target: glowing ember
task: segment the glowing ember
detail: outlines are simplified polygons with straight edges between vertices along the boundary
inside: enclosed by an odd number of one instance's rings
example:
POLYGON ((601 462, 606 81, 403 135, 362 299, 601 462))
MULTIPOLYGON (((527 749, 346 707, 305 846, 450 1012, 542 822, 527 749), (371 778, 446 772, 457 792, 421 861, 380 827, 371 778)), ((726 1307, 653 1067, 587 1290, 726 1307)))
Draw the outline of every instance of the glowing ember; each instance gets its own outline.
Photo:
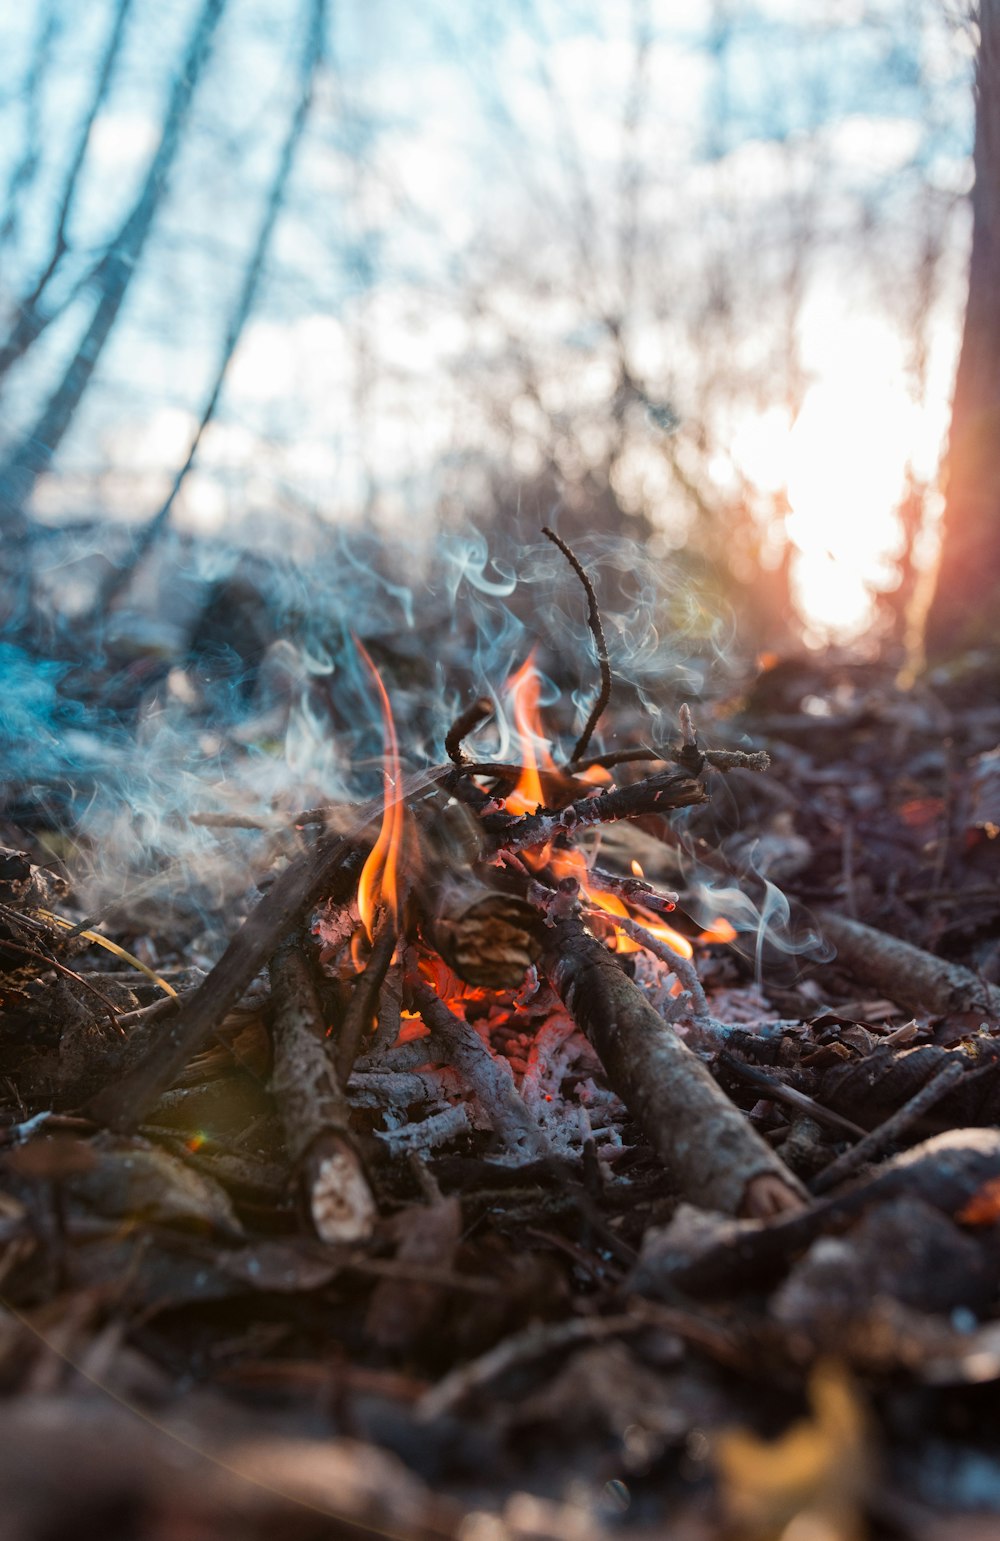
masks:
POLYGON ((384 811, 379 835, 365 863, 358 886, 358 905, 360 914, 369 939, 373 936, 377 909, 380 904, 388 906, 398 921, 400 896, 398 866, 404 828, 404 805, 399 795, 401 776, 398 743, 388 695, 372 659, 358 638, 354 637, 354 642, 377 687, 383 719, 384 745, 384 811))

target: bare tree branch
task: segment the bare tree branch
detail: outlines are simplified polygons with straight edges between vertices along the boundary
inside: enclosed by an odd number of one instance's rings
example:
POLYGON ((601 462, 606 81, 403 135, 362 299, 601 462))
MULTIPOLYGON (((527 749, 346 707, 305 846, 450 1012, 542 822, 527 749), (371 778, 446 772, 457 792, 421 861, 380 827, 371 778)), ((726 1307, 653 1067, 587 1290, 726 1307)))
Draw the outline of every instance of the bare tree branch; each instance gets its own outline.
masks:
POLYGON ((203 0, 171 93, 159 143, 136 203, 99 264, 96 277, 99 292, 97 306, 82 340, 57 387, 36 420, 0 470, 0 510, 5 514, 9 532, 24 535, 26 527, 24 509, 39 478, 49 469, 57 449, 70 426, 117 319, 161 201, 166 184, 181 143, 192 97, 210 52, 212 39, 227 0, 203 0))
POLYGON ((105 100, 121 48, 132 0, 118 0, 98 76, 88 108, 82 121, 64 182, 50 257, 30 292, 18 303, 16 318, 7 340, 0 349, 0 380, 26 352, 50 323, 61 314, 69 300, 80 291, 75 285, 62 305, 40 312, 39 304, 67 249, 67 230, 94 124, 105 100))
POLYGON ((167 526, 174 504, 195 462, 205 431, 214 418, 234 354, 252 312, 277 220, 282 209, 292 169, 309 116, 316 72, 323 56, 327 0, 306 0, 305 44, 300 65, 300 91, 280 155, 257 236, 223 343, 215 376, 187 454, 161 507, 136 537, 127 563, 110 574, 95 600, 95 614, 107 609, 127 586, 143 559, 167 526))

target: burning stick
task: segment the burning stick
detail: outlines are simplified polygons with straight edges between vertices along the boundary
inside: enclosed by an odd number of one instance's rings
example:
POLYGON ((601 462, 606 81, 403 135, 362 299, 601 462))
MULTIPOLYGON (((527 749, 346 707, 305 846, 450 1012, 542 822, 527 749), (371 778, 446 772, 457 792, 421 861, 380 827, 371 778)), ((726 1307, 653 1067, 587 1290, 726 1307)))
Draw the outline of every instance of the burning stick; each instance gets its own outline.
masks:
POLYGON ((288 1152, 298 1169, 312 1224, 321 1240, 332 1245, 357 1242, 370 1236, 378 1212, 350 1131, 350 1108, 325 1044, 325 1027, 310 969, 299 937, 291 936, 275 953, 270 965, 272 989, 275 998, 273 1090, 283 1124, 288 1152))
POLYGON ((489 697, 479 697, 463 710, 446 735, 445 752, 457 768, 462 769, 467 762, 461 746, 464 739, 493 714, 494 706, 489 697))
POLYGON ((549 1154, 547 1141, 515 1087, 509 1065, 493 1055, 472 1027, 449 1009, 431 988, 417 977, 411 977, 408 983, 412 1002, 434 1038, 446 1050, 448 1062, 456 1068, 477 1096, 495 1131, 511 1149, 525 1151, 533 1160, 549 1154))
POLYGON ((668 770, 626 787, 618 787, 577 800, 555 814, 543 811, 517 816, 500 813, 487 813, 482 816, 482 824, 487 831, 495 836, 498 849, 510 854, 548 843, 561 835, 569 836, 590 825, 635 817, 650 813, 662 813, 707 801, 708 793, 702 784, 683 772, 668 770))
POLYGON ((552 985, 600 1057, 612 1086, 629 1108, 684 1196, 704 1207, 761 1218, 803 1207, 804 1189, 716 1084, 705 1067, 649 1004, 641 990, 623 972, 614 956, 573 917, 555 924, 542 965, 552 985))
POLYGON ((355 982, 352 994, 340 1028, 336 1058, 337 1073, 342 1082, 346 1083, 360 1051, 366 1033, 370 1030, 376 1014, 379 994, 394 953, 397 941, 397 930, 394 917, 389 911, 384 911, 377 927, 371 952, 366 966, 355 982))

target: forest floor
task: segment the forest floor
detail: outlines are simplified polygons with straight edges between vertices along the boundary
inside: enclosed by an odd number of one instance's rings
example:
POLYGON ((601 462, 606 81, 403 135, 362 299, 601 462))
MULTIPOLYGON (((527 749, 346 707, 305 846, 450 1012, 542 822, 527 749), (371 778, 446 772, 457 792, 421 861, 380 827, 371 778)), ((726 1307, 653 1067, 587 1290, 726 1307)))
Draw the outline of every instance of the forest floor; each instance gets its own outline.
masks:
MULTIPOLYGON (((325 893, 316 853, 331 831, 300 822, 267 860, 314 865, 276 924, 296 945, 249 953, 226 995, 182 905, 161 920, 150 902, 112 914, 98 928, 147 969, 65 930, 89 917, 51 856, 64 836, 21 789, 0 825, 0 1279, 0 1538, 15 1541, 99 1534, 107 1539, 375 1535, 483 1541, 598 1541, 610 1535, 844 1541, 883 1537, 978 1541, 1000 1528, 1000 703, 984 660, 901 689, 886 668, 818 655, 772 662, 750 691, 713 712, 711 743, 769 752, 769 770, 687 763, 712 800, 668 816, 644 805, 604 826, 599 860, 637 927, 656 911, 629 877, 678 896, 667 917, 693 957, 629 946, 544 864, 503 867, 563 938, 588 918, 634 1005, 642 995, 735 1106, 777 1201, 747 1202, 754 1172, 724 1169, 709 1123, 683 1135, 646 1097, 641 1065, 616 1066, 613 1022, 586 1023, 594 1001, 559 985, 565 960, 536 952, 525 983, 462 961, 464 945, 495 961, 497 936, 412 895, 399 947, 361 934, 353 868, 325 893), (361 1042, 313 1097, 294 1085, 296 1053, 338 1052, 311 1034, 310 1009, 343 1029, 366 976, 374 988, 352 1012, 361 1042), (210 1019, 198 1038, 174 1039, 180 1067, 128 1097, 199 989, 210 1019), (185 995, 180 1012, 159 1006, 165 984, 185 995), (334 1167, 357 1192, 329 1193, 334 1167)), ((516 843, 495 795, 467 807, 508 853, 516 843)), ((649 786, 649 763, 612 768, 621 787, 649 786)), ((511 791, 480 773, 480 792, 511 791)))

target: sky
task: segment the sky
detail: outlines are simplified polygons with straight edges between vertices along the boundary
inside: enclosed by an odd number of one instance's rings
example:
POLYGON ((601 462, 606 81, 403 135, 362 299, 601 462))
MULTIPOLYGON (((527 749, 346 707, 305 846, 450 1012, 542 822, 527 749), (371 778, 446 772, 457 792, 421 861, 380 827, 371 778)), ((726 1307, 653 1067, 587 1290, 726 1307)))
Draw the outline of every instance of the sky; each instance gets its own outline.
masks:
MULTIPOLYGON (((871 616, 871 586, 889 578, 900 535, 894 509, 910 481, 925 486, 930 522, 964 300, 971 117, 969 37, 935 3, 635 0, 496 5, 347 0, 331 9, 312 111, 255 301, 212 422, 173 516, 178 527, 266 546, 335 525, 373 523, 390 535, 460 511, 487 520, 503 488, 551 472, 570 491, 607 474, 621 518, 648 516, 664 554, 690 539, 705 509, 750 508, 765 563, 791 552, 792 580, 810 641, 856 635, 871 616)), ((136 525, 154 513, 192 442, 294 101, 306 6, 275 0, 229 0, 152 235, 84 401, 34 502, 51 521, 91 514, 136 525)), ((78 286, 137 195, 196 8, 189 0, 132 0, 117 64, 91 134, 51 299, 58 316, 0 388, 0 439, 9 454, 30 430, 88 323, 94 292, 78 286)), ((0 313, 9 318, 48 260, 56 205, 115 11, 111 0, 43 0, 0 16, 0 43, 9 62, 0 110, 0 313)))

